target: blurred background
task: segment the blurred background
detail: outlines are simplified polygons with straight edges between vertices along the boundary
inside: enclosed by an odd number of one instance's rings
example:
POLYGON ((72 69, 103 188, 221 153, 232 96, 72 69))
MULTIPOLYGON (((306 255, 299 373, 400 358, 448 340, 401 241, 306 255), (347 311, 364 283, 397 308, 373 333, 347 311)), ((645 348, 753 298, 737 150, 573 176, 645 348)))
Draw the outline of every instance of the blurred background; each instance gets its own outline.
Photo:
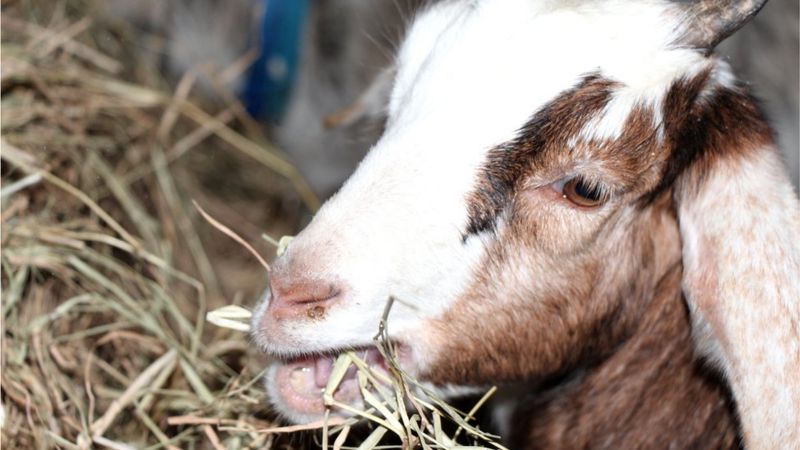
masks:
MULTIPOLYGON (((256 431, 274 425, 277 418, 268 411, 259 379, 265 360, 242 333, 205 324, 206 311, 229 303, 251 307, 266 284, 266 272, 245 249, 200 217, 195 202, 271 261, 277 238, 297 233, 323 200, 335 192, 381 133, 384 119, 373 80, 379 80, 420 0, 2 0, 2 170, 2 409, 2 445, 11 448, 88 448, 93 444, 111 448, 304 448, 315 436, 280 436, 256 431)), ((754 20, 718 49, 761 99, 776 132, 796 187, 800 170, 798 138, 798 2, 790 0, 771 0, 754 20)))
MULTIPOLYGON (((163 66, 175 80, 190 69, 205 64, 225 68, 255 45, 263 50, 247 73, 232 82, 232 89, 241 95, 251 113, 270 124, 269 133, 278 145, 286 150, 320 196, 327 197, 341 184, 379 134, 379 111, 369 111, 353 123, 333 129, 324 127, 325 117, 354 103, 388 63, 409 19, 425 2, 417 0, 302 0, 295 2, 270 2, 262 0, 128 1, 108 1, 110 15, 138 24, 140 29, 164 35, 167 47, 163 51, 163 66)), ((791 0, 771 0, 756 18, 719 47, 718 51, 763 102, 766 111, 776 131, 794 183, 798 187, 799 120, 798 2, 791 0)))

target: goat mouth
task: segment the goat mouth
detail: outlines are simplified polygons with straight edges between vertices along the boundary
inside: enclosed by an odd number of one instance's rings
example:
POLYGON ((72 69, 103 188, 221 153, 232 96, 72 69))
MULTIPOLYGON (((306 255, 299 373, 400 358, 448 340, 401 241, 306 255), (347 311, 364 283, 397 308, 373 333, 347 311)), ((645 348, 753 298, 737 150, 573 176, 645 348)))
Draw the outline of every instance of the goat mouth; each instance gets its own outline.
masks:
MULTIPOLYGON (((331 376, 336 359, 344 351, 332 351, 330 352, 318 353, 290 359, 279 360, 275 362, 269 377, 273 388, 270 393, 275 401, 294 413, 308 417, 321 416, 326 411, 323 396, 331 376)), ((333 399, 356 407, 362 400, 356 367, 351 365, 333 393, 333 399)), ((351 350, 374 370, 380 373, 388 374, 387 362, 375 347, 362 347, 351 350)), ((334 408, 331 412, 342 414, 334 408)))

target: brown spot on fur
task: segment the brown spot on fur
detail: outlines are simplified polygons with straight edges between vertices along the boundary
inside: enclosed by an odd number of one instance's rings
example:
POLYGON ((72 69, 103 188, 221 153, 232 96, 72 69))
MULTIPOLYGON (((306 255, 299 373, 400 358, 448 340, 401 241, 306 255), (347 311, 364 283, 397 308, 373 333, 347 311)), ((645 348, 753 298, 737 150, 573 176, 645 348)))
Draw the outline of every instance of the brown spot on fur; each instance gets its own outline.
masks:
POLYGON ((707 85, 711 72, 707 71, 693 78, 678 80, 669 90, 664 103, 664 129, 670 156, 660 181, 650 194, 644 197, 645 202, 651 201, 674 184, 677 178, 696 161, 698 162, 692 184, 696 186, 719 158, 727 158, 744 155, 763 148, 774 140, 772 133, 756 101, 739 85, 732 88, 717 86, 709 89, 707 85))
POLYGON ((534 156, 549 146, 566 146, 567 140, 580 130, 589 120, 607 104, 614 83, 597 75, 589 75, 579 85, 563 94, 535 114, 532 119, 521 128, 517 138, 490 151, 474 192, 470 195, 468 208, 469 212, 469 223, 467 227, 467 235, 494 229, 495 221, 511 197, 512 193, 518 185, 535 167, 534 156))

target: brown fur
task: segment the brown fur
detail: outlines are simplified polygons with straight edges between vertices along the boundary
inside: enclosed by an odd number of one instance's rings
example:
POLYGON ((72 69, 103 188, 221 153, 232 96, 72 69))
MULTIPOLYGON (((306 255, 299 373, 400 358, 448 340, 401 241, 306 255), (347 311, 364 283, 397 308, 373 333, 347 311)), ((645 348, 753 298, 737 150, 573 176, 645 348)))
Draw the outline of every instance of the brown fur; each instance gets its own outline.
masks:
POLYGON ((634 335, 621 344, 611 357, 572 379, 553 388, 542 390, 516 414, 517 421, 510 435, 518 437, 512 448, 547 449, 606 448, 695 448, 700 449, 723 448, 738 448, 737 427, 725 387, 717 375, 705 371, 693 355, 688 316, 680 294, 681 267, 677 264, 667 273, 657 287, 658 294, 641 317, 634 335))
POLYGON ((674 84, 665 97, 663 133, 659 138, 650 107, 642 104, 631 112, 620 137, 610 142, 579 140, 579 131, 607 104, 615 84, 595 75, 554 101, 525 126, 517 139, 491 152, 469 203, 470 219, 468 235, 491 230, 498 236, 469 291, 441 318, 430 323, 438 357, 423 377, 437 383, 490 384, 523 382, 532 386, 530 407, 518 409, 513 433, 520 448, 734 448, 739 446, 735 408, 728 398, 725 382, 704 370, 692 351, 691 324, 681 291, 681 246, 673 196, 676 180, 692 168, 748 153, 772 138, 753 100, 738 90, 713 86, 711 70, 674 84), (603 185, 611 193, 609 203, 589 213, 573 208, 556 197, 548 184, 578 167, 578 173, 603 185), (580 168, 583 160, 603 162, 601 167, 580 168))
POLYGON ((752 97, 746 94, 742 85, 733 89, 718 87, 708 93, 706 85, 711 72, 709 71, 691 79, 678 81, 666 96, 664 107, 664 129, 670 156, 660 182, 645 199, 652 200, 663 191, 672 187, 680 175, 688 174, 692 188, 696 190, 704 174, 708 174, 720 159, 735 159, 763 149, 774 142, 774 137, 758 105, 752 97), (700 94, 706 94, 705 99, 700 94))
MULTIPOLYGON (((567 371, 586 359, 601 359, 630 334, 658 281, 658 274, 643 276, 639 271, 658 263, 660 271, 679 262, 679 243, 674 240, 655 241, 651 235, 668 234, 675 225, 673 217, 666 207, 649 210, 637 223, 636 230, 621 239, 604 236, 596 247, 586 254, 543 257, 518 234, 520 230, 512 227, 492 248, 491 257, 466 295, 436 323, 443 335, 450 335, 453 329, 471 326, 477 330, 459 340, 450 340, 446 343, 448 359, 430 371, 427 377, 436 382, 465 379, 478 383, 524 380, 567 371), (514 267, 533 267, 558 264, 552 259, 563 259, 565 273, 555 266, 552 273, 523 273, 522 278, 541 278, 527 281, 534 286, 500 284, 503 272, 512 272, 514 267), (609 252, 618 257, 614 266, 600 262, 599 256, 609 252), (659 262, 652 257, 656 252, 669 263, 659 262), (641 298, 638 302, 626 300, 630 298, 641 298), (520 355, 537 355, 531 359, 520 355)), ((631 215, 608 220, 623 223, 636 216, 631 215)))

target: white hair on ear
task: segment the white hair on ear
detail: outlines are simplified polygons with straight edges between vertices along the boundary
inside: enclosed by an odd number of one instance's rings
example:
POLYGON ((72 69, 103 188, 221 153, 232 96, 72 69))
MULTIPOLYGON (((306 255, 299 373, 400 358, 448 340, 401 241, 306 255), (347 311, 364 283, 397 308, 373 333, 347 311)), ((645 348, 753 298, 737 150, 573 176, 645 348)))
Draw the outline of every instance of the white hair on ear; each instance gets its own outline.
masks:
POLYGON ((693 316, 698 350, 710 358, 727 376, 737 403, 747 448, 758 449, 793 448, 800 440, 800 277, 800 206, 774 149, 768 148, 737 159, 717 161, 709 173, 699 174, 704 180, 695 193, 693 187, 685 186, 678 199, 685 268, 684 288, 693 316))

